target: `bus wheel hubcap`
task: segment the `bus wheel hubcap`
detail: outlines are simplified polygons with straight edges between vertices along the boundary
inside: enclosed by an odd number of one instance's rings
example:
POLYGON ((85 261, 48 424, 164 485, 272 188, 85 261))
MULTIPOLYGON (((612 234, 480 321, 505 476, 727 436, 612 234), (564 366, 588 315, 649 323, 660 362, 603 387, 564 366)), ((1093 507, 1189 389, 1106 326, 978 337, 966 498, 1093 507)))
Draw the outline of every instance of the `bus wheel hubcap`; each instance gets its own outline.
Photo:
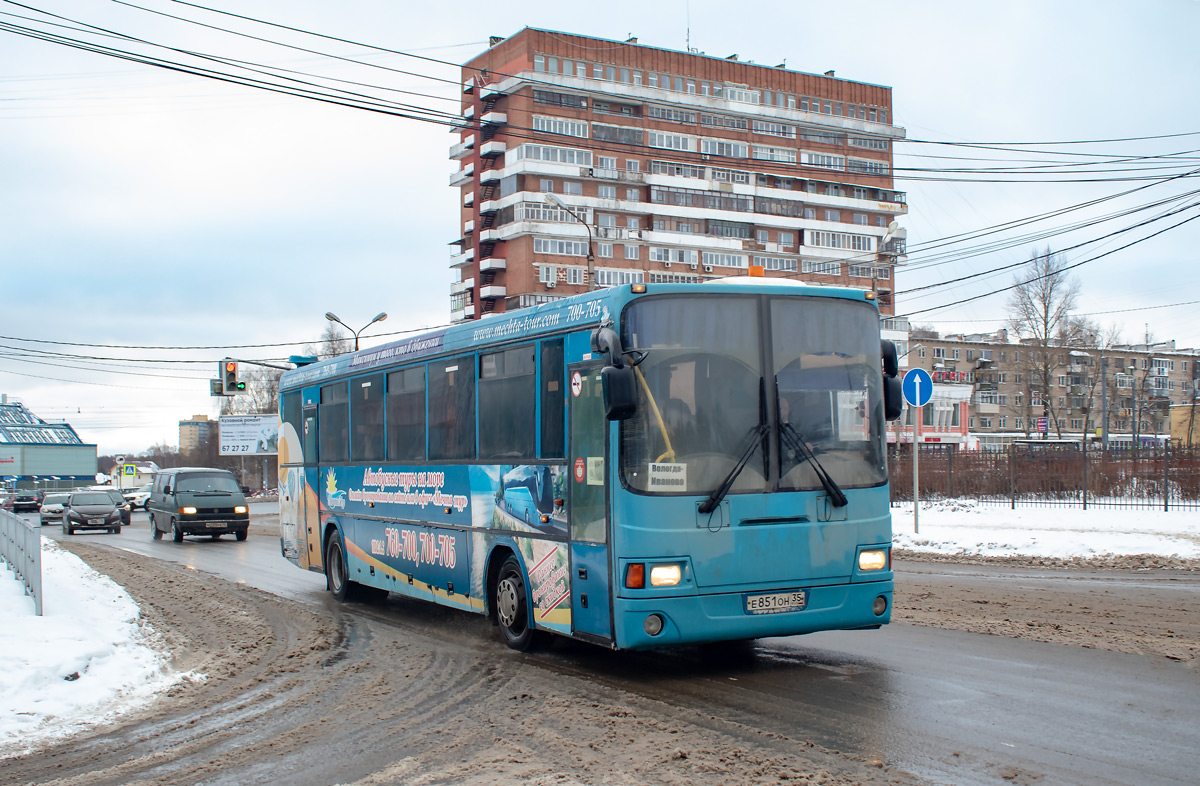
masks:
POLYGON ((498 590, 498 609, 501 623, 507 627, 512 627, 516 620, 517 614, 517 592, 515 584, 511 579, 504 579, 500 584, 498 590))

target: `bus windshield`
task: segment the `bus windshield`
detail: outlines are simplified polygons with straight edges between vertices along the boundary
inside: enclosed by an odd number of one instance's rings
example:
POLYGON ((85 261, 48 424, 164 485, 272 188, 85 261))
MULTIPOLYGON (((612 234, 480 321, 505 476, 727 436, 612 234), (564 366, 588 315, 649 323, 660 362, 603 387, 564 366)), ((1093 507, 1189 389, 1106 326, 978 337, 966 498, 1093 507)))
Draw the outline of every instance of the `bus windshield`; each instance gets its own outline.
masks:
POLYGON ((882 438, 884 425, 876 311, 867 304, 818 297, 698 296, 639 300, 626 309, 623 325, 625 347, 647 353, 636 369, 639 400, 636 416, 622 423, 620 461, 623 483, 640 492, 706 494, 721 485, 748 450, 752 453, 728 491, 819 490, 823 485, 808 451, 840 487, 874 486, 886 481, 882 438), (762 425, 776 430, 776 438, 769 441, 762 425), (763 340, 763 324, 770 325, 770 341, 763 340), (768 444, 778 447, 773 462, 768 455, 768 444))

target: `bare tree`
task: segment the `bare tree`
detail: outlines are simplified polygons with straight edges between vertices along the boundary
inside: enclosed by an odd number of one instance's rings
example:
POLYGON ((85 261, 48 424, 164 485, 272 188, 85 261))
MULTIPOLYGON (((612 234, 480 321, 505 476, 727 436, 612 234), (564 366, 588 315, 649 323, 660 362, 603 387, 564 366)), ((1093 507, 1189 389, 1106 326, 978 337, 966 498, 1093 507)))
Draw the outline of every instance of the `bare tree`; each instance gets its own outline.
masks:
POLYGON ((334 322, 327 322, 325 329, 321 336, 319 345, 315 353, 321 360, 338 356, 350 352, 353 345, 349 337, 334 322))
POLYGON ((1025 272, 1017 276, 1009 301, 1009 327, 1031 351, 1032 357, 1028 368, 1031 395, 1036 390, 1039 394, 1043 414, 1053 426, 1061 439, 1061 430, 1058 426, 1058 412, 1051 384, 1058 372, 1066 363, 1066 348, 1072 340, 1071 312, 1075 307, 1079 291, 1079 283, 1065 272, 1066 261, 1048 248, 1044 253, 1035 252, 1025 272))

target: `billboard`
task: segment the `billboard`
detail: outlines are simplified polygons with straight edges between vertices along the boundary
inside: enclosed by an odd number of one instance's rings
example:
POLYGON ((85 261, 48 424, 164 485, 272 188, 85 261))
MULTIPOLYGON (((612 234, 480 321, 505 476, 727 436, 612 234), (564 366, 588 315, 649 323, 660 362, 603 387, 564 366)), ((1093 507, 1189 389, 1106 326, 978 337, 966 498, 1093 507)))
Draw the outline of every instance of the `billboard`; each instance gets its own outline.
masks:
POLYGON ((238 455, 245 456, 277 454, 279 416, 275 414, 260 415, 221 416, 219 428, 219 449, 221 455, 238 455))

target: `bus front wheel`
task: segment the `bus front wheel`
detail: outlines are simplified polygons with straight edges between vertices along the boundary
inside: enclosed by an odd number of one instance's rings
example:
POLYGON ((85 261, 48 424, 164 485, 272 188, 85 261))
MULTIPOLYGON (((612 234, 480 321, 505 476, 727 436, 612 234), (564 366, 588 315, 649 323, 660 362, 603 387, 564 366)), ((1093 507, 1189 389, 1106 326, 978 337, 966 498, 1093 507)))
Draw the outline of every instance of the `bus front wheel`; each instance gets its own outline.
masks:
POLYGON ((360 584, 349 579, 344 542, 339 530, 334 529, 330 535, 325 548, 325 572, 327 580, 327 588, 338 602, 355 601, 367 603, 380 603, 388 596, 387 590, 360 584))
POLYGON ((521 568, 516 558, 510 556, 503 564, 498 572, 494 590, 497 619, 504 641, 509 647, 519 651, 528 651, 542 647, 547 643, 547 634, 534 630, 529 619, 526 587, 521 568))

